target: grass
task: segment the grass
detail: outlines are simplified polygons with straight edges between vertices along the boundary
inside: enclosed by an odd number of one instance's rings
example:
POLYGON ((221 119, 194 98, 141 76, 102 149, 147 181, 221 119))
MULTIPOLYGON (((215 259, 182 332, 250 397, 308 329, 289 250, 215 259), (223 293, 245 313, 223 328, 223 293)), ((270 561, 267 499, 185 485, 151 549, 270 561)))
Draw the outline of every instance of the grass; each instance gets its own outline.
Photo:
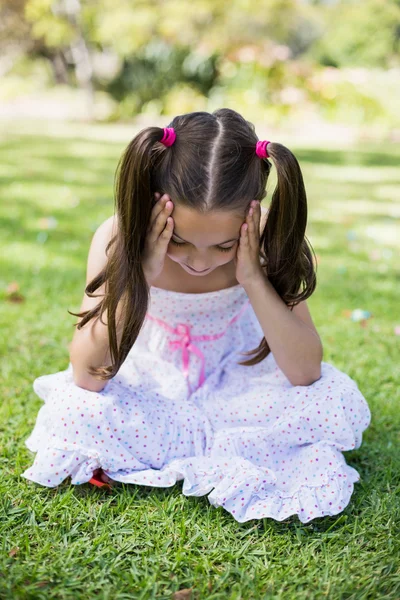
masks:
POLYGON ((181 495, 182 482, 165 489, 120 484, 111 492, 88 485, 73 486, 66 480, 57 488, 45 488, 19 477, 34 458, 23 444, 32 429, 42 401, 33 393, 32 382, 37 376, 62 370, 68 365, 68 348, 75 320, 66 310, 78 311, 83 292, 87 252, 94 229, 113 212, 113 178, 117 160, 133 131, 127 132, 125 140, 111 140, 112 126, 103 127, 100 140, 89 136, 89 125, 70 126, 57 136, 3 128, 0 150, 0 213, 2 237, 0 285, 1 353, 1 430, 0 515, 2 546, 0 561, 0 598, 15 599, 81 598, 122 599, 174 598, 241 599, 396 599, 400 597, 399 475, 399 337, 393 329, 400 324, 398 308, 399 281, 400 147, 369 145, 342 149, 292 147, 301 165, 308 193, 309 211, 308 237, 318 257, 318 288, 308 303, 324 345, 324 359, 354 377, 371 408, 372 422, 364 434, 361 448, 345 453, 346 461, 361 474, 348 507, 338 516, 318 518, 304 525, 294 516, 281 523, 267 518, 239 524, 222 508, 211 507, 206 496, 198 498, 181 495), (372 312, 364 327, 349 318, 349 311, 359 308, 372 312), (13 301, 8 286, 15 281, 23 301, 13 301))

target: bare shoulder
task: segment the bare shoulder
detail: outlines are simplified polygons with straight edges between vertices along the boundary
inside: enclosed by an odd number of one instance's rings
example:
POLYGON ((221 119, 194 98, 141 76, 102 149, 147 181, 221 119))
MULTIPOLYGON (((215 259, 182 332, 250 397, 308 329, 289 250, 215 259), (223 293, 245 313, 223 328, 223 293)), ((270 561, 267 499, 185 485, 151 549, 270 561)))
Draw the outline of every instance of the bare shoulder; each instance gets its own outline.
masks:
POLYGON ((112 215, 100 224, 94 233, 91 242, 88 255, 86 283, 87 283, 97 275, 104 267, 107 262, 108 258, 106 250, 108 244, 117 232, 117 220, 116 215, 112 215))
MULTIPOLYGON (((88 253, 86 271, 86 282, 85 287, 101 272, 106 265, 108 260, 108 256, 106 252, 107 246, 109 242, 115 234, 117 229, 117 223, 114 214, 100 224, 97 228, 92 237, 88 253)), ((99 302, 99 298, 87 296, 84 292, 80 308, 80 312, 94 308, 99 302)), ((96 295, 103 295, 105 291, 105 284, 96 289, 96 295)))
POLYGON ((116 214, 114 214, 101 223, 96 230, 94 234, 93 238, 105 240, 110 241, 112 237, 116 234, 117 230, 117 223, 118 223, 116 214))

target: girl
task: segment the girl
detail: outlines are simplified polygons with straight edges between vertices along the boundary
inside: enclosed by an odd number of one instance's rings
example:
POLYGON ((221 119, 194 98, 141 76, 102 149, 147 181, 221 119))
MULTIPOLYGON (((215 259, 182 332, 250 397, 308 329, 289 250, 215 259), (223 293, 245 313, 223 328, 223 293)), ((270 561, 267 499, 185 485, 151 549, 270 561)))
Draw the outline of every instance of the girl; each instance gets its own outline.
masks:
POLYGON ((233 110, 221 109, 212 113, 196 112, 175 117, 169 128, 145 127, 130 142, 117 167, 114 216, 104 222, 94 234, 88 257, 86 289, 80 313, 69 313, 80 317, 70 348, 70 360, 67 370, 35 378, 33 389, 44 402, 26 445, 37 457, 21 476, 52 488, 71 475, 71 484, 110 481, 165 487, 182 480, 184 495, 207 495, 211 505, 224 507, 239 522, 268 517, 281 521, 296 513, 303 524, 317 517, 339 514, 347 505, 360 474, 345 462, 342 452, 358 448, 371 419, 369 407, 354 380, 322 359, 322 344, 305 302, 317 287, 313 259, 306 237, 307 203, 301 170, 295 156, 280 143, 258 140, 253 125, 233 110), (271 167, 270 157, 277 170, 277 182, 268 213, 260 209, 271 167))

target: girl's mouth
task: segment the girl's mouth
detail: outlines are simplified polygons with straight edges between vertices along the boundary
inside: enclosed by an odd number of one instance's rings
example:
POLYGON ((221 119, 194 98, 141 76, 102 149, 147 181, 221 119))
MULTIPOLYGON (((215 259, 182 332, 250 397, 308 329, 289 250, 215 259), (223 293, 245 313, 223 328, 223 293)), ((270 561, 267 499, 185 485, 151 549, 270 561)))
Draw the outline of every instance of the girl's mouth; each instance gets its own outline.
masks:
POLYGON ((203 273, 210 270, 209 268, 201 271, 198 271, 194 269, 185 263, 184 263, 186 267, 187 267, 192 271, 196 273, 203 273))

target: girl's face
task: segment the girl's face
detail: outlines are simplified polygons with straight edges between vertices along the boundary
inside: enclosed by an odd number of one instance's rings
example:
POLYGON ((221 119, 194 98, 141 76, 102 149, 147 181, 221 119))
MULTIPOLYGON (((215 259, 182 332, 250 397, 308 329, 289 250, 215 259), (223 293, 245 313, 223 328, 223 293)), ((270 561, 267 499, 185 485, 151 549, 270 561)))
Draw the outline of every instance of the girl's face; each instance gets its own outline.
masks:
POLYGON ((179 264, 186 272, 196 276, 206 275, 215 269, 232 261, 236 255, 240 234, 240 228, 246 217, 241 217, 234 213, 215 211, 204 214, 182 206, 177 206, 174 202, 174 207, 171 215, 174 220, 174 227, 168 247, 167 254, 170 259, 179 264))

